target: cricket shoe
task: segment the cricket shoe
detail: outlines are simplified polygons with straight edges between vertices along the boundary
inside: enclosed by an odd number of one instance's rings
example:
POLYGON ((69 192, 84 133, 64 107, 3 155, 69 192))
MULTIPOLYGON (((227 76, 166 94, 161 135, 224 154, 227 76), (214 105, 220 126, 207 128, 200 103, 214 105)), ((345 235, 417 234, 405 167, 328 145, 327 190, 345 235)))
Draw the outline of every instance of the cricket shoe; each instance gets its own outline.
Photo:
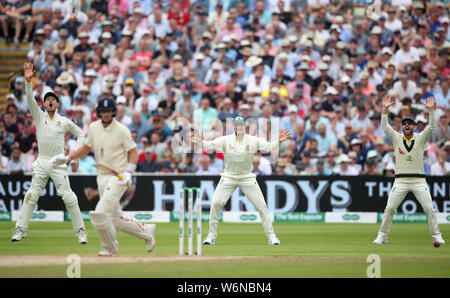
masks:
POLYGON ((88 239, 86 234, 84 228, 80 228, 76 233, 76 234, 78 238, 79 243, 83 245, 86 245, 88 243, 88 239))
POLYGON ((377 236, 377 238, 372 242, 375 244, 376 244, 380 245, 385 243, 388 242, 387 237, 381 236, 377 236))
POLYGON ((444 239, 440 236, 436 237, 434 237, 433 236, 434 242, 438 242, 440 244, 445 244, 445 243, 444 239))
POLYGON ((102 249, 98 254, 98 256, 103 257, 111 257, 115 254, 118 253, 118 247, 119 243, 116 239, 115 241, 117 249, 112 250, 108 248, 104 247, 102 247, 102 249))
POLYGON ((22 239, 27 237, 27 233, 20 227, 17 227, 13 235, 12 236, 11 241, 14 242, 20 241, 22 239))
POLYGON ((98 256, 103 257, 112 257, 114 254, 111 250, 104 248, 98 253, 98 256))
POLYGON ((206 245, 214 245, 215 243, 215 238, 210 235, 208 235, 204 241, 203 244, 206 245))
POLYGON ((280 240, 276 237, 274 236, 270 238, 268 242, 269 245, 280 245, 280 240))
POLYGON ((149 253, 152 251, 156 244, 156 240, 155 235, 157 229, 155 224, 146 224, 145 226, 145 230, 147 231, 150 236, 150 238, 146 240, 146 248, 149 253))

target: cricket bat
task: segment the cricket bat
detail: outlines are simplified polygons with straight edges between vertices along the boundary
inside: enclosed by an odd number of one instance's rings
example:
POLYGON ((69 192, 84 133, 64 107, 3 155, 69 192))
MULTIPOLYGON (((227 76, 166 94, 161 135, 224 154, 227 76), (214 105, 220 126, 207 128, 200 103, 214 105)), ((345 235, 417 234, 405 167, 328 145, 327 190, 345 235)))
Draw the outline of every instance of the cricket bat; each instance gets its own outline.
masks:
POLYGON ((93 164, 93 166, 100 170, 105 170, 111 172, 115 175, 120 179, 122 180, 123 176, 118 172, 111 167, 105 163, 101 162, 100 162, 93 164))

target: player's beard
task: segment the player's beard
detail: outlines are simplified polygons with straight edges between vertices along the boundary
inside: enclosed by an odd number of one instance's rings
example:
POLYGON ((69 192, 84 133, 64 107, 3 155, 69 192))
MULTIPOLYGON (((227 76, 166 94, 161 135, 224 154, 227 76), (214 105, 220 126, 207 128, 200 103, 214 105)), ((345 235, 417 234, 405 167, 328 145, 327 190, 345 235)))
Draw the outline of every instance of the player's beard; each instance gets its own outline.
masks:
POLYGON ((113 119, 112 117, 109 121, 105 121, 102 119, 101 121, 103 125, 108 126, 110 124, 112 124, 110 123, 114 120, 113 119))
POLYGON ((238 126, 236 126, 235 125, 234 130, 236 137, 243 137, 241 136, 245 135, 245 128, 246 127, 242 128, 238 126))
POLYGON ((105 127, 112 123, 113 119, 114 119, 114 115, 112 113, 110 118, 109 117, 105 117, 105 115, 100 114, 101 121, 102 123, 105 127), (110 119, 108 119, 105 122, 105 118, 108 118, 110 119))
POLYGON ((407 130, 406 127, 404 127, 402 128, 404 137, 408 139, 411 139, 414 135, 414 131, 413 127, 410 126, 409 125, 407 130))
POLYGON ((46 109, 47 113, 55 112, 57 108, 58 108, 57 103, 49 103, 48 105, 47 103, 46 109))

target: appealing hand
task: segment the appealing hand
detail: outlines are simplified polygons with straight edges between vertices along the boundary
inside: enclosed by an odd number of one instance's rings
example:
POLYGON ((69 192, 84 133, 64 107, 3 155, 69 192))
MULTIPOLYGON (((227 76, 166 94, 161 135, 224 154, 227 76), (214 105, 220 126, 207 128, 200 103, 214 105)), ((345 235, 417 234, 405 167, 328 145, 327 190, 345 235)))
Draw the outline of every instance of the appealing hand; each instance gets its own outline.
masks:
POLYGON ((433 96, 431 96, 427 98, 425 104, 426 108, 432 110, 435 108, 435 100, 433 96))
POLYGON ((290 132, 289 131, 289 130, 282 129, 280 132, 279 138, 279 142, 281 143, 291 138, 292 138, 292 136, 290 132))
POLYGON ((385 95, 382 99, 382 106, 385 110, 386 109, 393 105, 395 102, 392 98, 391 96, 387 95, 385 95))
POLYGON ((34 71, 34 67, 32 63, 26 62, 28 63, 25 63, 23 68, 24 70, 24 76, 26 80, 30 80, 34 75, 35 69, 34 71))
POLYGON ((202 141, 202 137, 200 133, 198 131, 194 130, 192 131, 193 135, 194 142, 198 143, 199 145, 202 141))

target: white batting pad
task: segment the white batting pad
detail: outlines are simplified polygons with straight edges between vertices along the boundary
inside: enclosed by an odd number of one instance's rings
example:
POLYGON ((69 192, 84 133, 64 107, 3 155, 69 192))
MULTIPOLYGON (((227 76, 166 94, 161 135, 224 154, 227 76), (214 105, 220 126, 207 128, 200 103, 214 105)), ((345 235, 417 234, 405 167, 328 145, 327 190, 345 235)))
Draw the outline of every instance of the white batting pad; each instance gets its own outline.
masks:
POLYGON ((145 224, 135 221, 133 218, 129 217, 122 215, 124 216, 118 217, 114 217, 112 218, 112 222, 117 230, 127 233, 139 238, 145 239, 149 239, 152 237, 151 236, 145 228, 145 224))
POLYGON ((103 247, 110 250, 114 253, 118 253, 118 243, 116 239, 116 231, 111 219, 110 215, 106 213, 91 211, 90 214, 91 221, 94 227, 97 231, 99 235, 100 241, 103 247))

